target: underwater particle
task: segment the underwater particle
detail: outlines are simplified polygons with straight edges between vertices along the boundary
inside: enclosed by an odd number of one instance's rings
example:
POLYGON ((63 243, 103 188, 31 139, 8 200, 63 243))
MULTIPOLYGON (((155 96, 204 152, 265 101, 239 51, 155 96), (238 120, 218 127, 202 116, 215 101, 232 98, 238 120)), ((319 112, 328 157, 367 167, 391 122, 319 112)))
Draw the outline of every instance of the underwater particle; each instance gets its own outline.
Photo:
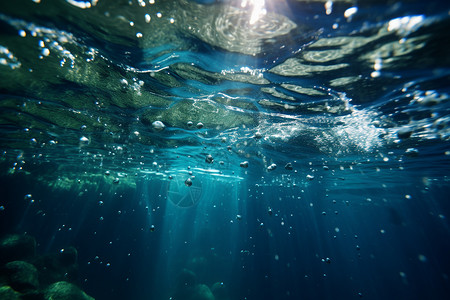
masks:
POLYGON ((359 291, 358 295, 361 299, 363 296, 364 295, 360 292, 359 291))
POLYGON ((293 170, 292 162, 291 164, 290 162, 286 164, 285 167, 286 170, 293 170))
POLYGON ((260 224, 260 228, 261 228, 265 225, 264 224, 262 221, 260 224))
POLYGON ((32 199, 32 194, 28 194, 24 196, 24 200, 28 200, 32 199))
POLYGON ((324 212, 323 210, 322 215, 324 215, 325 217, 326 213, 325 210, 324 212))
POLYGON ((124 87, 128 85, 128 81, 124 78, 123 77, 120 81, 121 85, 124 87))
POLYGON ((4 211, 5 209, 5 208, 2 204, 0 207, 0 211, 4 211))
POLYGON ((88 127, 86 125, 82 125, 80 128, 82 130, 84 130, 88 127))
POLYGON ((360 246, 358 245, 356 245, 356 250, 359 251, 360 250, 360 246))
POLYGON ((418 257, 419 261, 424 262, 428 261, 427 260, 427 257, 425 255, 419 254, 418 257))
POLYGON ((87 137, 83 136, 80 138, 80 142, 87 143, 85 142, 89 142, 89 139, 87 137))
POLYGON ((113 182, 114 184, 118 184, 120 180, 120 179, 116 177, 117 178, 114 178, 113 182))
POLYGON ((139 32, 137 33, 136 34, 137 39, 138 38, 142 38, 143 34, 139 32))
POLYGON ((306 177, 307 179, 311 181, 312 179, 313 181, 314 177, 313 175, 309 175, 309 173, 306 177))
POLYGON ((98 202, 99 206, 103 206, 104 202, 102 201, 100 201, 98 202))
POLYGON ((226 143, 227 141, 228 140, 224 137, 222 137, 221 140, 222 143, 226 143))
POLYGON ((351 18, 358 10, 358 8, 356 7, 350 7, 352 8, 348 8, 344 13, 344 17, 347 18, 351 18))
POLYGON ((205 162, 211 164, 214 162, 213 156, 209 154, 205 157, 205 162))
POLYGON ((414 157, 418 156, 419 152, 419 150, 415 148, 408 148, 407 150, 406 148, 405 155, 412 157, 414 157))
POLYGON ((152 124, 153 129, 156 131, 163 131, 165 128, 165 124, 164 126, 163 122, 159 121, 154 121, 152 124))
POLYGON ((172 177, 174 176, 170 175, 168 176, 169 180, 172 180, 174 178, 172 177))
POLYGON ((256 132, 254 136, 255 137, 253 138, 258 140, 262 138, 263 137, 261 133, 260 132, 256 132))
POLYGON ((104 174, 107 176, 111 175, 110 174, 110 172, 108 169, 107 172, 106 170, 104 174))
POLYGON ((193 122, 192 121, 188 121, 187 124, 187 125, 189 128, 193 126, 193 122))
POLYGON ((329 170, 329 167, 327 166, 323 166, 323 170, 329 170))
POLYGON ((279 260, 279 256, 277 253, 274 257, 274 258, 277 262, 279 260))
POLYGON ((236 216, 236 220, 241 220, 242 219, 242 215, 238 214, 236 216))
POLYGON ((153 225, 150 226, 150 231, 153 232, 155 231, 155 226, 153 225))
POLYGON ((278 167, 277 166, 276 164, 271 164, 271 165, 267 167, 267 171, 269 171, 269 172, 274 170, 278 167))
POLYGON ((325 257, 327 258, 322 259, 322 262, 324 262, 328 264, 332 263, 331 262, 331 259, 329 257, 325 257))
POLYGON ((406 139, 410 137, 412 135, 413 131, 409 128, 401 128, 401 129, 397 131, 397 137, 400 139, 406 139))
POLYGON ((19 30, 18 34, 19 32, 19 36, 24 37, 26 37, 26 32, 23 30, 19 30))
POLYGON ((42 55, 45 56, 49 56, 50 52, 51 51, 47 48, 43 48, 41 52, 42 55))
POLYGON ((271 208, 268 208, 268 213, 270 216, 274 213, 273 212, 271 208))
POLYGON ((185 185, 188 187, 192 186, 192 180, 193 179, 189 178, 185 180, 185 185))
POLYGON ((204 124, 200 122, 199 123, 198 122, 196 126, 199 130, 200 129, 204 127, 204 124))
POLYGON ((245 161, 240 163, 240 167, 244 168, 248 168, 249 163, 247 162, 249 161, 245 161))
POLYGON ((150 23, 151 19, 151 16, 148 14, 146 14, 145 17, 145 21, 146 23, 150 23))

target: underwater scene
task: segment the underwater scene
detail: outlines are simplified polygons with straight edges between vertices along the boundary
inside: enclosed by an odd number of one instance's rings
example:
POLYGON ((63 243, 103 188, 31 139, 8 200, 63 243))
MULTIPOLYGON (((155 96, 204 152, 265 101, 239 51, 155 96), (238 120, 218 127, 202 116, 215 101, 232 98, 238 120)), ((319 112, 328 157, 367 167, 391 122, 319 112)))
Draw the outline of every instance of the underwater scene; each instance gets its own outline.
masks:
POLYGON ((450 299, 450 1, 415 0, 17 0, 0 2, 0 299, 46 300, 119 299, 144 300, 433 299, 450 299))

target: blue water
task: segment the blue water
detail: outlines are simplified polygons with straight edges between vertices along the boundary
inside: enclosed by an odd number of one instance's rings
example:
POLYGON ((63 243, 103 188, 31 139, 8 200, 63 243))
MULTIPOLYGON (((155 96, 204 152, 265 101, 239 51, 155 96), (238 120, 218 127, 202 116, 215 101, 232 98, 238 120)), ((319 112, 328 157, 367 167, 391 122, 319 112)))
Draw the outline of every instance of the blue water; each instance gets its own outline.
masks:
MULTIPOLYGON (((77 278, 66 278, 95 299, 171 299, 175 300, 296 299, 448 299, 450 295, 450 203, 448 199, 450 160, 450 57, 448 53, 450 5, 445 1, 327 1, 187 1, 124 1, 26 0, 0 4, 0 238, 10 234, 28 234, 37 240, 37 255, 51 255, 71 246, 78 250, 77 278)), ((47 287, 43 282, 35 291, 41 299, 47 287)), ((0 275, 0 287, 9 284, 0 275)))

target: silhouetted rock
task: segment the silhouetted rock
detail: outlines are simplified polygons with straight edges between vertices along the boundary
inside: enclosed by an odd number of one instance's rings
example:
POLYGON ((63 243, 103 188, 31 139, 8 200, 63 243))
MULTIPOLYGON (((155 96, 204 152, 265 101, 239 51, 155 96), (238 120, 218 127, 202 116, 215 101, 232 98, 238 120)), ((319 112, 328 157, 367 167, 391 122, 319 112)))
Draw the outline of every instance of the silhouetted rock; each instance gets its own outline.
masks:
POLYGON ((33 262, 39 271, 39 276, 41 284, 46 285, 59 281, 64 281, 75 282, 78 277, 78 265, 77 261, 78 259, 77 250, 73 247, 68 247, 55 254, 49 254, 38 258, 33 262))
POLYGON ((229 299, 228 292, 223 282, 217 282, 213 284, 211 288, 211 292, 212 292, 215 298, 215 300, 227 300, 229 299))
POLYGON ((21 292, 25 292, 39 288, 38 272, 35 266, 31 264, 24 261, 13 261, 6 264, 4 268, 7 279, 8 284, 15 290, 21 292))
POLYGON ((8 235, 4 237, 0 240, 0 264, 3 265, 8 262, 15 261, 20 261, 30 259, 36 255, 36 242, 34 238, 30 236, 26 235, 21 235, 16 234, 12 235, 8 235))
POLYGON ((20 293, 17 292, 9 286, 1 286, 0 289, 0 299, 5 300, 21 300, 20 293))
POLYGON ((71 283, 62 281, 51 284, 45 291, 44 294, 44 300, 95 300, 91 297, 84 292, 75 285, 71 283))

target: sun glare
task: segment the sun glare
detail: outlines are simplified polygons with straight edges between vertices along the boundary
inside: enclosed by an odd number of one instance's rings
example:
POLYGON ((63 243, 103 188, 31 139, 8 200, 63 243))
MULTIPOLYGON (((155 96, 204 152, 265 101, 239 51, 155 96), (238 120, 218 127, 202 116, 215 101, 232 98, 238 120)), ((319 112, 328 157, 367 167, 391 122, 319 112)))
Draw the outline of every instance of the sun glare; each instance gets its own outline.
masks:
POLYGON ((265 7, 265 0, 242 0, 241 5, 242 8, 248 7, 246 6, 252 7, 252 11, 251 16, 249 22, 252 26, 254 24, 265 15, 266 15, 267 11, 265 7))

